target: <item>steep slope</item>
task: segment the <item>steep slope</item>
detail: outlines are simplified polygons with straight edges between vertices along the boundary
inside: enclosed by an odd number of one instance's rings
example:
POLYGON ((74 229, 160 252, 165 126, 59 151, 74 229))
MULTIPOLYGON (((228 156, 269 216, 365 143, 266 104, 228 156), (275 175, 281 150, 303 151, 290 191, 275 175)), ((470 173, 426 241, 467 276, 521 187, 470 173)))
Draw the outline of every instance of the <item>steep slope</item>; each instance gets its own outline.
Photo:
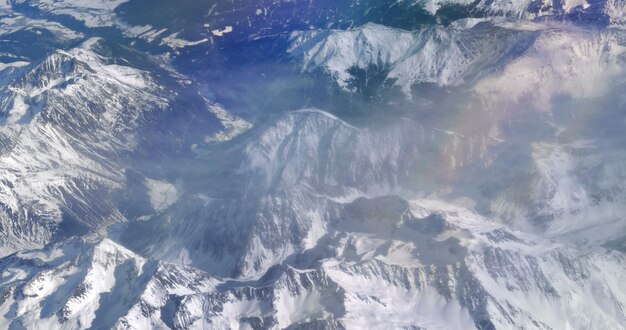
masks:
POLYGON ((354 92, 362 79, 377 79, 397 87, 410 97, 421 84, 428 83, 447 88, 462 86, 467 89, 476 84, 475 93, 481 98, 479 106, 494 108, 511 109, 514 105, 502 103, 537 99, 537 105, 531 105, 545 108, 554 94, 570 94, 574 97, 594 97, 606 92, 605 86, 612 86, 612 82, 620 75, 624 49, 622 30, 588 31, 566 25, 515 22, 498 19, 486 20, 466 20, 458 21, 448 27, 434 26, 412 31, 393 29, 380 25, 370 24, 350 30, 316 30, 294 34, 290 53, 300 62, 304 72, 323 71, 342 88, 354 92))
POLYGON ((590 140, 585 144, 534 143, 523 144, 518 141, 495 140, 486 135, 466 135, 427 126, 408 120, 377 129, 355 127, 315 108, 283 114, 274 122, 245 137, 249 143, 235 149, 226 149, 230 157, 217 157, 223 162, 215 172, 204 170, 214 160, 202 158, 186 170, 190 176, 185 197, 149 220, 131 223, 122 235, 122 242, 142 253, 174 262, 190 264, 223 276, 259 277, 273 265, 300 251, 310 248, 325 234, 333 216, 346 204, 359 197, 374 197, 397 194, 411 198, 416 195, 431 196, 472 207, 482 213, 520 229, 560 235, 567 226, 574 231, 582 225, 609 226, 615 229, 597 238, 594 244, 600 245, 618 238, 625 224, 617 215, 623 211, 624 186, 610 178, 623 177, 623 153, 616 154, 614 144, 622 140, 599 142, 590 140), (239 167, 236 172, 224 172, 221 167, 239 167), (586 173, 597 173, 593 181, 586 177, 586 173))
POLYGON ((146 260, 107 239, 93 238, 73 239, 40 250, 20 252, 0 260, 5 274, 2 279, 3 297, 1 307, 3 316, 2 323, 10 327, 43 328, 51 329, 114 328, 138 329, 147 326, 166 328, 172 322, 171 315, 161 311, 169 302, 194 293, 207 292, 216 285, 217 281, 194 269, 166 264, 151 260, 146 260))
POLYGON ((624 35, 621 30, 607 30, 602 32, 578 30, 558 30, 544 30, 529 49, 524 54, 507 65, 504 70, 478 83, 475 89, 481 104, 493 109, 505 109, 510 112, 523 107, 545 111, 552 110, 556 96, 584 99, 598 98, 608 94, 619 82, 624 73, 623 69, 624 55, 624 35))
POLYGON ((453 134, 425 127, 408 119, 384 130, 358 129, 325 112, 314 108, 283 114, 268 126, 258 129, 246 137, 248 144, 219 156, 217 152, 211 154, 210 158, 201 158, 184 170, 188 176, 186 197, 181 196, 178 202, 149 220, 133 222, 122 232, 121 241, 131 248, 156 258, 193 265, 223 276, 259 277, 268 269, 294 253, 312 247, 324 233, 330 217, 343 202, 362 196, 377 196, 401 191, 410 184, 419 189, 434 189, 435 182, 453 182, 455 172, 465 165, 483 161, 485 148, 490 140, 483 136, 469 137, 464 140, 453 134), (223 163, 212 173, 210 164, 219 158, 223 163), (223 171, 230 167, 238 167, 237 171, 223 171), (446 167, 434 165, 446 163, 446 167), (442 149, 433 150, 435 145, 442 149))
POLYGON ((410 95, 412 86, 421 83, 430 83, 441 86, 456 86, 471 82, 498 69, 525 50, 534 41, 535 33, 502 28, 488 22, 480 23, 468 21, 469 26, 459 23, 448 27, 432 26, 413 32, 389 28, 371 23, 352 30, 310 31, 295 35, 292 40, 291 54, 302 60, 303 71, 314 71, 320 69, 330 74, 340 87, 353 91, 355 86, 350 86, 350 82, 358 78, 360 72, 364 73, 365 79, 379 75, 401 89, 405 94, 410 95))
MULTIPOLYGON (((104 190, 119 187, 121 173, 111 169, 111 163, 103 160, 109 158, 119 144, 131 149, 134 142, 132 136, 125 140, 120 134, 114 139, 115 131, 134 126, 130 118, 115 118, 131 99, 137 99, 136 105, 146 101, 145 107, 154 108, 163 107, 164 100, 140 90, 148 83, 147 74, 118 66, 105 66, 100 57, 86 49, 77 49, 70 53, 60 52, 52 55, 17 78, 3 90, 3 125, 2 132, 5 141, 2 159, 2 167, 6 174, 3 181, 3 222, 5 226, 4 253, 20 247, 16 244, 42 244, 49 240, 59 222, 69 210, 67 217, 73 218, 80 214, 79 218, 86 224, 95 225, 100 217, 120 218, 120 215, 111 214, 111 205, 95 205, 91 202, 104 190), (76 205, 72 209, 63 209, 64 200, 76 205), (93 130, 89 135, 84 134, 86 129, 93 130)), ((135 107, 135 115, 140 115, 143 109, 135 107)))
POLYGON ((4 291, 2 307, 7 322, 51 328, 109 327, 131 329, 150 327, 181 329, 198 328, 318 328, 337 329, 366 327, 376 329, 392 327, 479 329, 508 328, 523 324, 530 329, 554 329, 566 324, 574 328, 602 328, 623 329, 626 292, 623 252, 596 247, 584 252, 559 236, 548 240, 532 234, 511 231, 502 225, 462 208, 438 201, 422 199, 407 201, 395 195, 371 199, 360 198, 346 204, 328 226, 328 231, 317 244, 275 266, 257 281, 226 281, 190 268, 146 260, 106 239, 74 240, 39 251, 21 252, 0 261, 6 273, 0 286, 4 291))
POLYGON ((134 166, 150 156, 155 147, 159 147, 161 156, 191 154, 190 143, 181 132, 203 132, 209 137, 222 127, 219 121, 200 95, 186 100, 188 107, 183 110, 175 110, 181 105, 177 93, 194 93, 192 89, 177 81, 179 77, 163 75, 166 71, 155 69, 150 73, 132 66, 118 64, 97 52, 107 52, 107 46, 100 40, 90 39, 77 48, 56 51, 38 63, 4 73, 4 79, 11 82, 0 89, 2 152, 0 156, 0 167, 4 173, 0 184, 2 236, 2 254, 11 253, 22 248, 40 246, 48 242, 55 235, 70 235, 86 229, 95 229, 125 218, 118 208, 115 192, 125 186, 125 168, 134 166), (154 138, 155 131, 161 130, 164 122, 170 123, 164 131, 176 135, 173 139, 154 138), (186 118, 182 122, 170 119, 176 112, 183 118, 190 114, 196 116, 192 126, 186 118))
POLYGON ((432 329, 569 328, 625 329, 626 173, 625 128, 623 4, 618 1, 455 1, 257 1, 79 1, 20 0, 0 3, 0 64, 0 328, 176 328, 331 329, 390 328, 432 329), (246 98, 243 120, 215 100, 246 98), (310 106, 325 97, 334 114, 310 106), (29 46, 32 40, 42 41, 42 47, 29 46), (370 95, 377 88, 391 93, 370 95))
POLYGON ((402 328, 413 327, 430 329, 447 328, 459 329, 476 328, 487 329, 516 327, 521 324, 530 329, 560 328, 564 324, 577 328, 597 327, 622 329, 624 324, 623 253, 601 249, 581 256, 570 246, 547 241, 531 235, 511 232, 497 224, 464 209, 429 200, 404 201, 396 196, 370 200, 359 199, 349 205, 317 248, 290 260, 301 268, 286 266, 273 270, 270 275, 253 289, 233 287, 226 294, 208 295, 206 302, 208 319, 214 326, 236 328, 239 324, 233 323, 239 316, 239 323, 259 324, 267 328, 285 328, 289 326, 335 328, 402 328), (582 307, 586 313, 574 313, 582 307))

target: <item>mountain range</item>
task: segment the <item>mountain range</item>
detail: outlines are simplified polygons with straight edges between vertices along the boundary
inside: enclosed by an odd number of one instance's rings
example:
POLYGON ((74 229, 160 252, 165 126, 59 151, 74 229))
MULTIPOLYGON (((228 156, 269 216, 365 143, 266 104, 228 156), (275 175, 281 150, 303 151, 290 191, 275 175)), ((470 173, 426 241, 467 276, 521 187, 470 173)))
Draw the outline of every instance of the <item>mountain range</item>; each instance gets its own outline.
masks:
POLYGON ((626 329, 626 116, 626 56, 625 3, 618 1, 378 1, 282 0, 263 1, 65 0, 0 0, 0 326, 16 329, 626 329))

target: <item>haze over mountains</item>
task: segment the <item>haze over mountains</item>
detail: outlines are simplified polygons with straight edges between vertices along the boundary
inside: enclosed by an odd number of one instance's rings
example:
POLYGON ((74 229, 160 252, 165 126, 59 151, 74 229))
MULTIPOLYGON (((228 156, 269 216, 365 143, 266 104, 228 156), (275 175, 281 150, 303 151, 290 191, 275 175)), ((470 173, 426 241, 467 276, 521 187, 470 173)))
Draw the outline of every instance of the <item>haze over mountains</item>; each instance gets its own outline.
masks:
POLYGON ((148 329, 626 329, 626 130, 624 2, 616 1, 293 1, 0 0, 0 325, 10 329, 148 329))

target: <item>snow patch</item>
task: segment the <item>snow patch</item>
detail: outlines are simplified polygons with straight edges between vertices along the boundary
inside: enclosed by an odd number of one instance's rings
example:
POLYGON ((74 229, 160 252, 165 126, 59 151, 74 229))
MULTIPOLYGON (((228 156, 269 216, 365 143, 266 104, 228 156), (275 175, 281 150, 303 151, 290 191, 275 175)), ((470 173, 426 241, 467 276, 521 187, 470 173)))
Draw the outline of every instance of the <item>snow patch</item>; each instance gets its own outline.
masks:
POLYGON ((155 211, 161 211, 167 208, 175 203, 178 199, 178 191, 174 185, 166 182, 146 178, 144 181, 145 186, 148 188, 148 194, 152 206, 155 211))
POLYGON ((228 33, 230 33, 233 31, 233 27, 231 26, 227 26, 223 29, 216 29, 211 31, 214 36, 221 37, 228 33))

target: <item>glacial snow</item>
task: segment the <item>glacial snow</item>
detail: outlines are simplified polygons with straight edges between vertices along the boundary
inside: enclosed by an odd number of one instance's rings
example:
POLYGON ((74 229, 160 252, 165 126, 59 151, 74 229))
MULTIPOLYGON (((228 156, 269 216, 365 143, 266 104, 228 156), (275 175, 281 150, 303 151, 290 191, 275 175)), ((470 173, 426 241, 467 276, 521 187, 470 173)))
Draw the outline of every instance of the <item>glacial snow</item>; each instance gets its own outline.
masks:
POLYGON ((170 183, 146 178, 144 182, 148 190, 148 195, 153 209, 158 212, 163 210, 174 204, 178 199, 178 193, 175 186, 170 183))

